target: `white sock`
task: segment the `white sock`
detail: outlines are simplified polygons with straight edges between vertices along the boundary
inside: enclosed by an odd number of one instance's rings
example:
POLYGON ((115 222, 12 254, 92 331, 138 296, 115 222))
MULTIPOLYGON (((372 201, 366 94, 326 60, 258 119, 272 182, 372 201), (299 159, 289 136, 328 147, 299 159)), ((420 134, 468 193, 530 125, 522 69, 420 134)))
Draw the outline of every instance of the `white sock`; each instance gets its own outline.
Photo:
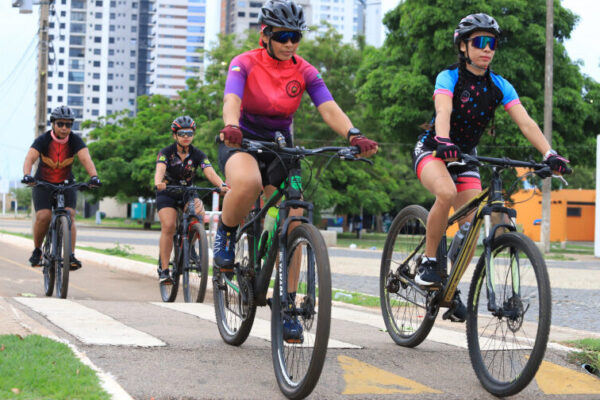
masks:
POLYGON ((436 257, 431 257, 423 256, 423 260, 424 258, 426 262, 427 260, 430 261, 434 262, 438 261, 436 259, 436 257))

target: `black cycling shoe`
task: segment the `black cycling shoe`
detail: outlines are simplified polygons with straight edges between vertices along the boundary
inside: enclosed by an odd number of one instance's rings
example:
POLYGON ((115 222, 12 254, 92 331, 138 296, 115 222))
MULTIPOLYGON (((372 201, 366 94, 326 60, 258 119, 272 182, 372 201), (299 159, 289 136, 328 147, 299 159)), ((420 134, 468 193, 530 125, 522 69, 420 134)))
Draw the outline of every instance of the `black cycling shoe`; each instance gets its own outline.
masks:
POLYGON ((29 261, 32 267, 41 267, 42 251, 40 248, 35 248, 30 258, 29 257, 29 261))
POLYGON ((417 270, 417 274, 415 277, 415 281, 418 285, 425 286, 439 286, 441 283, 441 277, 438 271, 437 261, 427 259, 424 261, 422 261, 417 270))
POLYGON ((71 254, 70 259, 70 270, 73 271, 80 269, 82 266, 81 262, 76 258, 74 254, 71 254))
POLYGON ((157 271, 158 272, 159 282, 162 285, 172 285, 173 281, 170 275, 170 271, 169 269, 163 270, 163 269, 159 267, 157 271))
POLYGON ((467 311, 466 307, 462 301, 460 297, 460 292, 461 291, 457 290, 454 296, 453 302, 457 302, 456 306, 451 311, 450 309, 443 315, 443 319, 448 319, 452 322, 462 323, 466 321, 467 315, 467 311))

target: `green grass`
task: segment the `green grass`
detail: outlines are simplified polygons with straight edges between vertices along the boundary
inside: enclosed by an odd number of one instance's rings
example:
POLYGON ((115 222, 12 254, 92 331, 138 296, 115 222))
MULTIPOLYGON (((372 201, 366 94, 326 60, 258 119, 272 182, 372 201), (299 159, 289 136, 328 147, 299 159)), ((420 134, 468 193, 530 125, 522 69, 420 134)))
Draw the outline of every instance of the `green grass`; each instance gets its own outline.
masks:
MULTIPOLYGON (((82 224, 100 226, 104 227, 119 228, 140 229, 144 229, 143 220, 135 220, 123 218, 103 218, 100 225, 97 225, 95 217, 91 218, 82 218, 78 217, 77 222, 82 224)), ((153 222, 151 225, 151 229, 160 229, 160 222, 153 222)))
POLYGON ((27 234, 14 232, 0 229, 0 233, 7 234, 24 238, 31 239, 33 238, 32 234, 27 234))
POLYGON ((591 365, 596 371, 600 371, 600 339, 590 338, 565 342, 566 345, 579 349, 579 351, 574 351, 568 354, 568 361, 577 365, 586 364, 591 365))
POLYGON ((79 360, 67 345, 36 335, 21 337, 17 335, 1 335, 0 340, 0 399, 62 399, 97 400, 110 399, 109 395, 100 387, 99 380, 94 371, 79 360))
POLYGON ((357 248, 364 249, 369 249, 373 247, 379 250, 383 249, 387 235, 386 233, 363 233, 361 239, 356 238, 356 233, 338 233, 337 238, 337 247, 348 247, 353 243, 357 245, 357 248))
POLYGON ((80 249, 98 253, 103 254, 122 257, 127 259, 153 264, 158 264, 158 259, 153 257, 139 254, 131 253, 130 251, 133 247, 126 245, 120 245, 118 242, 115 247, 106 249, 102 249, 86 246, 76 246, 77 249, 80 249))

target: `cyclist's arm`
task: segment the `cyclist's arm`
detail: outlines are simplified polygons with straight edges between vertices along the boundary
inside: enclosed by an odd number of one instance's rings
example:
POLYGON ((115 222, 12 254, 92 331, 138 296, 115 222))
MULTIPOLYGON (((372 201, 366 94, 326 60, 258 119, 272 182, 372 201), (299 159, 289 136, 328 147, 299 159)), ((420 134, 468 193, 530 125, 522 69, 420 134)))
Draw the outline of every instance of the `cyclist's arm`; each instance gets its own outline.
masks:
POLYGON ((229 93, 224 96, 223 113, 223 120, 225 126, 230 125, 239 125, 240 113, 241 106, 242 100, 237 94, 229 93))
POLYGON ((87 147, 83 148, 77 152, 77 155, 79 159, 86 171, 90 177, 96 176, 98 175, 94 164, 91 158, 89 151, 87 147))
POLYGON ((163 163, 156 163, 156 169, 154 179, 154 185, 157 186, 162 183, 166 172, 167 165, 163 163))
POLYGON ((23 166, 23 175, 30 175, 32 171, 33 164, 36 162, 40 155, 39 151, 31 147, 28 152, 25 158, 23 166))
POLYGON ((507 109, 509 115, 518 126, 522 133, 535 148, 543 155, 551 148, 536 122, 529 116, 522 104, 516 104, 507 109))
POLYGON ((353 127, 352 123, 348 117, 334 100, 330 100, 320 104, 317 108, 323 119, 329 127, 345 139, 347 138, 348 131, 353 127))
POLYGON ((215 186, 220 187, 223 183, 223 181, 216 172, 213 167, 210 166, 203 169, 203 172, 206 178, 215 186))
POLYGON ((453 105, 452 104, 452 97, 448 95, 441 93, 435 94, 434 103, 436 112, 435 123, 435 131, 436 135, 441 137, 448 138, 450 137, 450 119, 453 105))

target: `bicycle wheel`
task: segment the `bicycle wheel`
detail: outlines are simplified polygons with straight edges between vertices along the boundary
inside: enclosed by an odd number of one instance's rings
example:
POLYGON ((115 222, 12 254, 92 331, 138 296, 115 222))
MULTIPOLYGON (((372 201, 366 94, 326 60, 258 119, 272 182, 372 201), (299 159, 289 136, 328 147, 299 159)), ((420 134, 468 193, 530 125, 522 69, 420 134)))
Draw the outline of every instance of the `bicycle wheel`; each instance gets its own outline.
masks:
POLYGON ((245 342, 252 327, 256 311, 256 305, 254 301, 254 293, 251 278, 240 274, 239 271, 250 271, 252 267, 252 260, 254 252, 254 236, 249 228, 236 244, 236 253, 235 260, 237 272, 233 274, 218 273, 213 275, 213 295, 216 319, 220 335, 225 342, 231 345, 238 346, 245 342))
POLYGON ((286 265, 293 263, 289 270, 288 285, 288 293, 296 291, 295 297, 289 297, 293 307, 283 311, 279 291, 279 274, 277 274, 272 306, 271 329, 273 362, 278 385, 285 396, 291 399, 303 398, 309 395, 317 384, 324 364, 329 337, 331 313, 331 280, 328 254, 326 245, 320 233, 313 225, 303 224, 294 229, 288 239, 286 265), (290 318, 297 319, 302 327, 302 338, 294 343, 287 343, 283 337, 283 325, 285 320, 290 318), (297 276, 293 271, 293 264, 298 265, 297 276))
POLYGON ((382 256, 380 272, 380 299, 382 314, 388 333, 396 344, 407 347, 414 347, 420 344, 428 335, 435 321, 435 316, 428 312, 428 305, 426 293, 414 286, 414 278, 416 274, 420 258, 424 251, 424 242, 428 212, 422 206, 412 205, 405 208, 396 216, 391 225, 386 239, 382 256))
MULTIPOLYGON (((173 252, 172 259, 169 263, 169 267, 170 275, 172 279, 172 284, 161 284, 159 281, 159 285, 161 296, 163 302, 174 302, 177 296, 178 289, 179 283, 179 274, 176 267, 179 261, 181 250, 180 245, 182 245, 179 240, 174 238, 173 243, 173 252)), ((161 260, 159 255, 158 268, 162 268, 161 260)))
POLYGON ((56 248, 54 252, 55 256, 55 293, 56 297, 65 299, 67 297, 69 277, 70 267, 71 243, 71 233, 69 227, 67 216, 60 216, 56 222, 57 237, 56 248))
POLYGON ((471 284, 468 301, 467 334, 469 354, 475 371, 484 388, 496 396, 508 396, 516 394, 527 386, 537 371, 543 358, 547 344, 551 321, 551 299, 550 284, 544 259, 532 240, 520 233, 510 232, 502 235, 494 240, 492 251, 491 281, 494 287, 496 304, 501 311, 495 315, 488 310, 488 290, 486 290, 486 276, 485 257, 480 257, 471 284))
POLYGON ((203 302, 206 290, 208 274, 208 244, 205 230, 201 223, 192 224, 188 237, 188 250, 183 259, 183 292, 185 302, 203 302))
POLYGON ((52 296, 54 291, 55 277, 55 271, 53 263, 51 260, 51 243, 52 241, 50 232, 48 232, 45 239, 43 246, 43 252, 42 259, 43 265, 44 287, 44 292, 46 296, 52 296))

